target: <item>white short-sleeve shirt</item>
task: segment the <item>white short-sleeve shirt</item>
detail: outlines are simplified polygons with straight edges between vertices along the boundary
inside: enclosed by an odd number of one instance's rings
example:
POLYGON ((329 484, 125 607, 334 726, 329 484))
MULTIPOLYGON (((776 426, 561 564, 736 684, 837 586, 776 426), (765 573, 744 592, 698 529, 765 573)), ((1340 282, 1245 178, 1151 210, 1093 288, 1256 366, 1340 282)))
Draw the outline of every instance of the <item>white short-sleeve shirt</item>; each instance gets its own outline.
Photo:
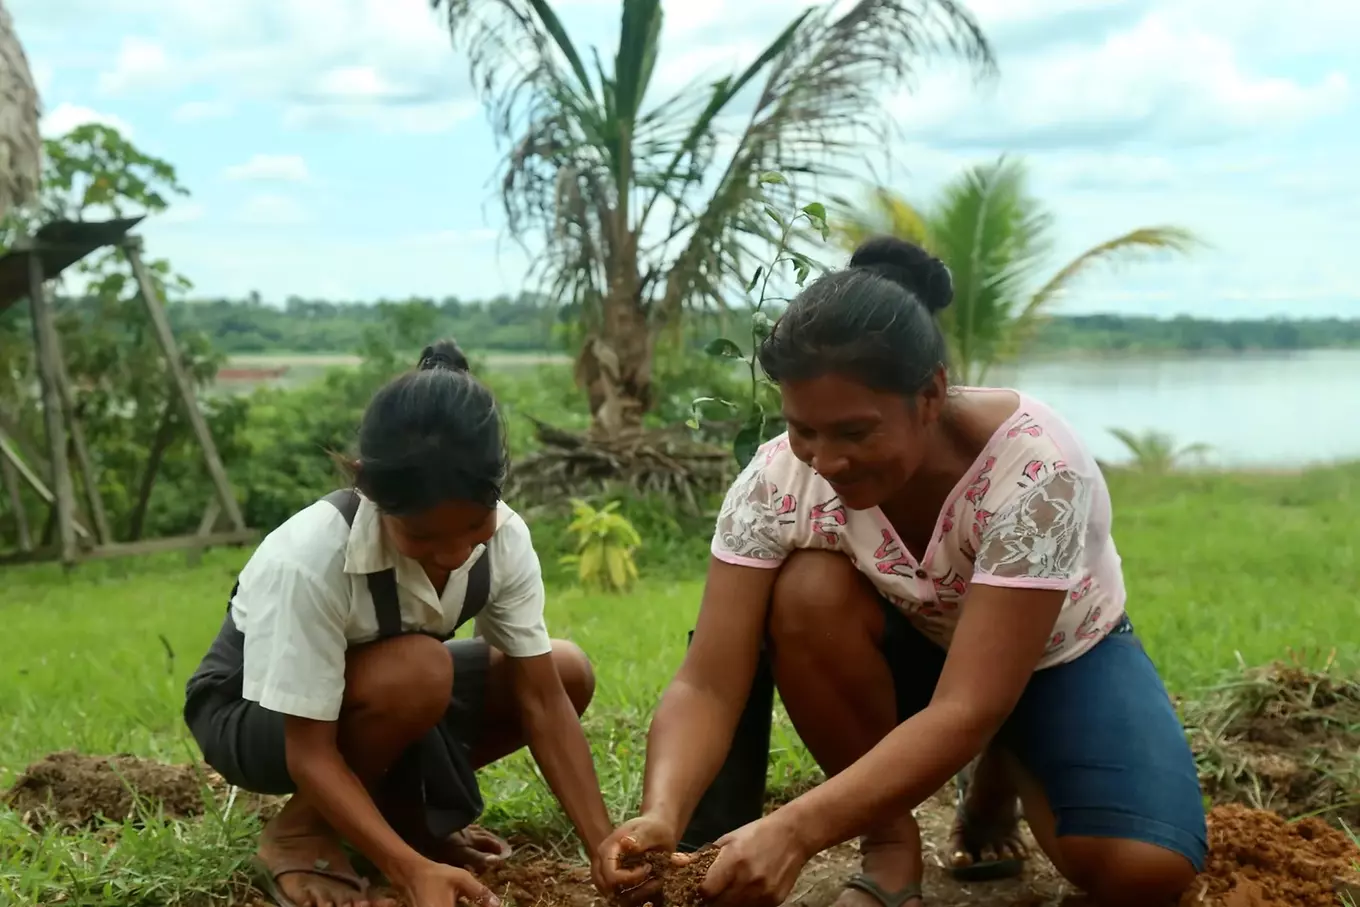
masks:
POLYGON ((741 566, 776 568, 796 549, 832 550, 845 554, 883 597, 897 607, 924 636, 947 649, 972 584, 1065 591, 1067 597, 1038 668, 1075 660, 1121 623, 1125 613, 1125 590, 1120 559, 1111 534, 1112 509, 1107 486, 1095 459, 1055 411, 1025 394, 1005 389, 958 388, 960 394, 1013 394, 1017 400, 1016 412, 999 427, 948 498, 919 564, 879 508, 853 511, 844 506, 828 482, 792 453, 786 433, 765 443, 731 487, 718 518, 710 550, 717 559, 741 566))
POLYGON ((550 653, 551 644, 544 617, 545 596, 540 565, 524 520, 503 502, 497 506, 497 528, 488 544, 479 546, 462 566, 451 573, 440 596, 419 564, 395 551, 386 540, 376 506, 362 497, 351 529, 335 506, 321 500, 299 512, 266 536, 243 569, 231 604, 233 620, 244 636, 243 697, 275 712, 322 721, 337 720, 343 699, 346 649, 378 638, 377 618, 366 575, 394 567, 403 628, 446 636, 453 632, 461 612, 472 565, 490 552, 492 563, 488 601, 475 620, 475 633, 510 657, 532 657, 550 653))

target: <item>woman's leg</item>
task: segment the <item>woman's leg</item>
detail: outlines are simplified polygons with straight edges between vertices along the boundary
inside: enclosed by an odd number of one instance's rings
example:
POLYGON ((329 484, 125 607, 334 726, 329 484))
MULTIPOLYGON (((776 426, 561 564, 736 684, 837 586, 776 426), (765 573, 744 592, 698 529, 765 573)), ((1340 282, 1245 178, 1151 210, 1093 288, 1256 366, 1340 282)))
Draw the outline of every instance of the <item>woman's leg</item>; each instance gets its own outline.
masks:
MULTIPOLYGON (((436 640, 413 634, 352 649, 347 658, 344 698, 337 730, 337 747, 352 771, 372 790, 403 752, 423 736, 443 717, 454 681, 453 664, 445 647, 436 640)), ((276 877, 282 892, 300 907, 369 903, 361 889, 342 880, 355 874, 335 832, 305 795, 294 795, 264 830, 259 851, 262 862, 276 877), (327 876, 305 871, 314 866, 327 869, 327 876)), ((273 750, 274 760, 286 768, 281 715, 266 713, 272 719, 267 727, 262 719, 252 733, 275 738, 253 743, 273 750)))
POLYGON ((1207 848, 1204 809, 1195 764, 1179 720, 1156 671, 1133 632, 1115 633, 1072 663, 1037 672, 998 739, 1007 754, 1006 766, 1021 795, 1030 829, 1057 869, 1100 907, 1171 907, 1202 868, 1207 848))
MULTIPOLYGON (((828 776, 838 773, 865 754, 899 723, 902 715, 916 712, 930 700, 944 656, 917 635, 921 651, 890 664, 883 651, 887 629, 883 603, 866 578, 841 554, 806 550, 795 553, 782 567, 773 591, 769 627, 775 682, 797 732, 828 776)), ((891 895, 921 881, 923 869, 919 828, 909 812, 864 836, 861 845, 864 874, 891 895)), ((837 904, 874 904, 864 891, 847 889, 837 904)))

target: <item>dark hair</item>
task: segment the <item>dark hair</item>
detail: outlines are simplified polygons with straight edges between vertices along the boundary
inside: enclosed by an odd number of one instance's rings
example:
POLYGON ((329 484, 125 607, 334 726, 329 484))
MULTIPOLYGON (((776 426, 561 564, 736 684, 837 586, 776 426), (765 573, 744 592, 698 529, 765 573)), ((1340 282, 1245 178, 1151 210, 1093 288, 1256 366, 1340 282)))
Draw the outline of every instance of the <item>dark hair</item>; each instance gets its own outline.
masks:
POLYGON ((400 516, 415 513, 449 500, 471 501, 493 508, 499 500, 509 460, 499 411, 491 392, 469 373, 467 357, 453 340, 442 340, 423 349, 417 368, 390 381, 374 395, 364 413, 358 435, 358 450, 351 466, 356 487, 385 513, 400 516))
POLYGON ((823 275, 802 290, 760 345, 758 355, 761 366, 772 381, 804 380, 830 373, 845 375, 873 389, 914 396, 924 389, 939 366, 947 364, 947 344, 934 316, 948 306, 953 298, 952 278, 946 265, 923 249, 893 236, 869 238, 855 250, 846 268, 823 275))

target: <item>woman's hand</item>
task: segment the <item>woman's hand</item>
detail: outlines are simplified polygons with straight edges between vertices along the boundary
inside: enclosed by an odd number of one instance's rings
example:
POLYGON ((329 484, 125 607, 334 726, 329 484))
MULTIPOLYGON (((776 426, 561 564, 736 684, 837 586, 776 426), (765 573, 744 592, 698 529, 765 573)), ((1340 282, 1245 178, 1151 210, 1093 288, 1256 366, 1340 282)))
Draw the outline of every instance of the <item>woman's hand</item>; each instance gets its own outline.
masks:
POLYGON ((415 867, 405 878, 401 886, 409 907, 456 907, 460 897, 479 907, 500 907, 501 901, 494 893, 466 870, 427 860, 415 867))
POLYGON ((670 824, 654 816, 643 815, 621 825, 603 841, 592 863, 593 875, 597 876, 597 886, 601 886, 602 893, 619 897, 625 903, 641 903, 652 898, 658 881, 651 878, 651 866, 644 862, 627 868, 623 865, 627 857, 653 852, 674 854, 678 841, 678 835, 670 824))
POLYGON ((801 871, 812 856, 790 822, 777 811, 721 838, 715 843, 720 849, 701 886, 701 892, 722 907, 776 907, 789 897, 801 871))

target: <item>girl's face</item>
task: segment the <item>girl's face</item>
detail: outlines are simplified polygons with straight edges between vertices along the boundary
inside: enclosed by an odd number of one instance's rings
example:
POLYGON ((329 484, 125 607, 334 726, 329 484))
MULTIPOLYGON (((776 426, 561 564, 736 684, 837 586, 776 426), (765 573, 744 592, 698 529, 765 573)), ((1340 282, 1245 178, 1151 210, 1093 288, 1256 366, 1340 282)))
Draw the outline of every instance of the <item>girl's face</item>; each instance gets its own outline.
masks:
POLYGON ((385 531, 396 549, 404 556, 416 561, 428 570, 451 571, 458 569, 469 559, 477 546, 490 540, 496 528, 496 510, 477 503, 465 501, 448 501, 418 513, 400 517, 383 514, 382 519, 385 531))
POLYGON ((895 495, 920 467, 931 431, 938 420, 945 387, 943 369, 929 387, 914 399, 896 393, 877 391, 842 375, 828 374, 807 380, 781 382, 783 413, 788 424, 791 452, 825 478, 847 508, 861 510, 881 505, 895 495))

